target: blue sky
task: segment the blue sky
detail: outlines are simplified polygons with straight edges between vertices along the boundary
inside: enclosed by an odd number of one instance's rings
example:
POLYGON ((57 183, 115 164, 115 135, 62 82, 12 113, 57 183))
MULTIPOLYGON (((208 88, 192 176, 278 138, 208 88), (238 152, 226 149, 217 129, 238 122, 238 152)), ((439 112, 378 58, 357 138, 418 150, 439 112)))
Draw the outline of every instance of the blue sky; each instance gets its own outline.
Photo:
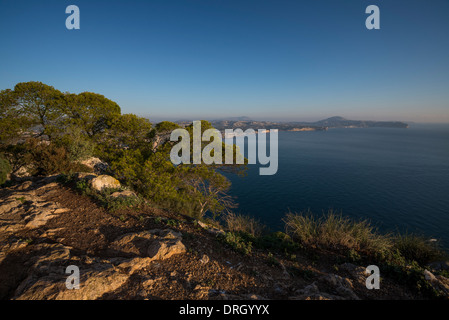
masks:
POLYGON ((424 122, 449 122, 449 0, 391 0, 387 1, 371 0, 186 0, 110 1, 58 0, 48 1, 0 0, 0 89, 13 88, 17 82, 40 81, 64 91, 79 93, 85 91, 98 92, 119 103, 123 112, 148 116, 151 120, 187 118, 191 119, 248 116, 255 119, 292 120, 316 120, 337 114, 352 119, 397 120, 424 122), (365 29, 366 7, 372 4, 379 5, 381 16, 381 30, 365 29), (81 10, 81 30, 67 30, 65 7, 76 4, 81 10))

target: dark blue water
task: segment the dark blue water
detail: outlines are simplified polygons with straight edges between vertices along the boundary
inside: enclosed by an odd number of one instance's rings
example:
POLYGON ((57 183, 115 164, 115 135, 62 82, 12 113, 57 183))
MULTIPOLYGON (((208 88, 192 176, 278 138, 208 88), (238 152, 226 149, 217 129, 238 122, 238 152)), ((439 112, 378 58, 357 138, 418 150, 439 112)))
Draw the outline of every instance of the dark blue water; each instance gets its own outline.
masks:
POLYGON ((239 204, 237 212, 255 217, 273 230, 284 230, 282 219, 288 211, 297 212, 305 211, 309 209, 318 216, 330 209, 354 219, 367 219, 382 232, 409 232, 439 239, 446 248, 449 244, 449 125, 429 125, 413 124, 408 129, 382 128, 331 129, 327 131, 303 132, 279 132, 279 168, 277 174, 272 176, 259 176, 258 165, 251 165, 245 178, 231 176, 232 187, 230 192, 236 199, 239 204))

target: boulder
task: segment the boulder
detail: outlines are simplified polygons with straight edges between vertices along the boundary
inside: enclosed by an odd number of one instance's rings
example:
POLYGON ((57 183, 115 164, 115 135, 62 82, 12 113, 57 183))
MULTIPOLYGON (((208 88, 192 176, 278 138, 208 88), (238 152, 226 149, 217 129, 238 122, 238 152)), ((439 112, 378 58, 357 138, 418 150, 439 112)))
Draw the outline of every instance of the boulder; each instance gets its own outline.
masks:
POLYGON ((439 275, 435 276, 434 274, 427 270, 423 270, 425 271, 423 273, 425 278, 430 284, 434 289, 443 294, 447 297, 449 297, 449 279, 443 276, 439 275))
POLYGON ((106 172, 109 166, 105 161, 104 163, 101 159, 94 157, 81 161, 81 165, 82 164, 92 169, 94 173, 98 174, 102 174, 106 172))
POLYGON ((107 175, 101 175, 94 177, 91 181, 90 179, 90 184, 93 189, 101 192, 103 189, 110 188, 120 188, 120 182, 116 179, 111 176, 107 175))

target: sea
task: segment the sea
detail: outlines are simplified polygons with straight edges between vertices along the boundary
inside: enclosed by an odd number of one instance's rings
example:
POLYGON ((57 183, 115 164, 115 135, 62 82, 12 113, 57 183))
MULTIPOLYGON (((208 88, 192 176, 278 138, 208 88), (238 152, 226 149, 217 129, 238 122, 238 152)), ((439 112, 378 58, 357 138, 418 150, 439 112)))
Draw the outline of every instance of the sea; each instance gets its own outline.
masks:
POLYGON ((355 220, 367 220, 382 233, 403 233, 416 234, 431 239, 437 239, 442 247, 449 248, 449 124, 410 124, 408 128, 333 128, 326 131, 278 132, 278 170, 275 175, 267 176, 259 175, 259 165, 249 165, 246 177, 227 175, 232 184, 229 194, 233 196, 238 205, 236 212, 253 217, 263 223, 272 231, 284 231, 283 219, 288 212, 299 213, 309 211, 318 217, 330 210, 355 220))

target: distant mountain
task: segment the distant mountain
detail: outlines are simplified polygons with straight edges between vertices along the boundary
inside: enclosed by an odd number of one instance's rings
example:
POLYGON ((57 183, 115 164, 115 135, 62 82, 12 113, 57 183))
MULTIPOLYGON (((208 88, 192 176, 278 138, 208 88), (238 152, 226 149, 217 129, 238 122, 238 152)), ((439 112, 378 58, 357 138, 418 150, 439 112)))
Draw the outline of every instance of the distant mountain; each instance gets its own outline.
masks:
POLYGON ((240 116, 238 117, 227 117, 214 120, 212 120, 212 122, 219 121, 252 121, 252 119, 246 116, 240 116))
POLYGON ((311 123, 308 124, 312 125, 321 126, 325 126, 330 128, 351 127, 363 128, 366 127, 388 127, 403 128, 407 128, 408 124, 403 122, 395 121, 376 121, 354 120, 349 120, 338 116, 330 117, 330 118, 311 123))
MULTIPOLYGON (((337 116, 314 122, 286 122, 260 121, 250 120, 250 118, 242 116, 244 117, 232 117, 224 119, 210 121, 213 126, 217 129, 224 132, 225 129, 235 129, 239 128, 243 130, 252 129, 256 130, 259 129, 277 129, 280 131, 303 131, 326 130, 329 128, 357 128, 378 127, 407 128, 408 124, 403 122, 395 121, 376 121, 354 120, 350 120, 337 116)), ((177 123, 184 125, 191 123, 191 121, 180 121, 177 123)))
POLYGON ((223 132, 226 129, 241 129, 243 130, 252 129, 256 130, 261 129, 277 129, 280 131, 306 131, 323 130, 327 130, 327 127, 315 125, 304 124, 288 122, 259 121, 251 120, 247 121, 219 120, 211 121, 212 126, 217 129, 223 132))

